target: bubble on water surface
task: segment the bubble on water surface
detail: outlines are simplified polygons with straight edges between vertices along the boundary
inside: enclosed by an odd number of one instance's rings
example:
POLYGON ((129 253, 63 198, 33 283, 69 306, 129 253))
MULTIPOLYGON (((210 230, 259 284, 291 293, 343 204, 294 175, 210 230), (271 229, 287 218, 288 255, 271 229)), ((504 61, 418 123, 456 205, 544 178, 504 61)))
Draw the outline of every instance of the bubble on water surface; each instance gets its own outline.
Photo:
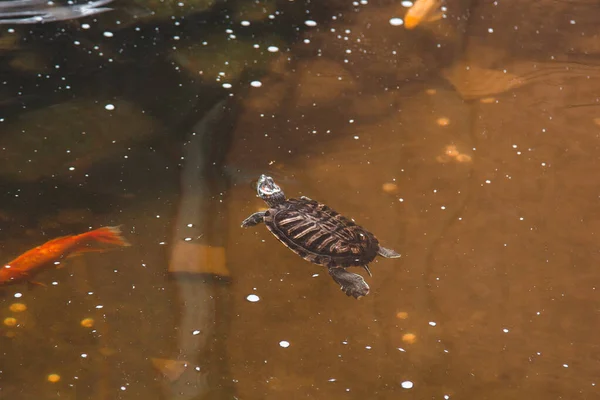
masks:
POLYGON ((404 24, 404 21, 400 18, 391 18, 389 21, 389 23, 393 26, 400 26, 404 24))
POLYGON ((410 381, 403 381, 401 384, 401 386, 405 389, 411 389, 413 387, 413 383, 410 381))
POLYGON ((111 111, 115 109, 115 106, 112 104, 107 104, 106 106, 105 104, 105 109, 111 111))
POLYGON ((287 341, 280 341, 279 344, 281 347, 286 348, 290 346, 290 343, 287 341))
POLYGON ((258 302, 260 300, 259 296, 258 296, 254 294, 251 294, 247 296, 247 300, 251 302, 258 302))

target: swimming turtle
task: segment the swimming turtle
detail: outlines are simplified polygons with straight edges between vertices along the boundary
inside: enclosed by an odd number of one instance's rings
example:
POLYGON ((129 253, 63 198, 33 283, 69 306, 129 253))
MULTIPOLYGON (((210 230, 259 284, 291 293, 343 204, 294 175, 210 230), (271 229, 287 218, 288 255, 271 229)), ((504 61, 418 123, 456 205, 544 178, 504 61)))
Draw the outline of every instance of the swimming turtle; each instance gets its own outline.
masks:
POLYGON ((286 199, 282 190, 269 176, 261 175, 257 184, 258 197, 265 201, 270 209, 252 214, 242 222, 242 227, 249 227, 264 222, 267 227, 283 244, 309 262, 327 267, 330 275, 346 294, 357 299, 368 294, 369 287, 362 276, 347 271, 346 268, 353 266, 363 267, 371 277, 372 275, 368 265, 378 255, 388 258, 399 258, 400 254, 381 246, 374 235, 345 217, 339 214, 327 206, 307 197, 286 199))

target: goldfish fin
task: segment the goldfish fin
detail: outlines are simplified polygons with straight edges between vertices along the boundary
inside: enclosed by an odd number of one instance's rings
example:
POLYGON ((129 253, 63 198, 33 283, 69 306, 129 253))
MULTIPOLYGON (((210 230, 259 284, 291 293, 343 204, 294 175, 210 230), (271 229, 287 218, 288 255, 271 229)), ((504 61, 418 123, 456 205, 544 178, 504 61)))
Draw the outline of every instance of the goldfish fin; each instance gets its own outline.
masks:
POLYGON ((78 249, 64 258, 69 259, 74 258, 79 256, 83 253, 92 252, 103 252, 107 250, 108 249, 102 248, 86 247, 78 249))
MULTIPOLYGON (((65 257, 65 259, 70 259, 75 258, 82 255, 83 253, 94 252, 104 252, 108 250, 110 250, 106 248, 82 247, 65 257)), ((62 263, 56 268, 62 268, 63 264, 62 263)))
POLYGON ((47 285, 43 283, 37 281, 33 281, 29 280, 28 283, 28 284, 37 286, 46 287, 47 287, 47 285))
POLYGON ((444 11, 443 13, 440 9, 439 11, 434 13, 426 18, 424 21, 425 22, 434 22, 439 20, 443 18, 444 16, 444 11))
MULTIPOLYGON (((121 236, 121 231, 120 226, 114 226, 112 227, 104 227, 79 235, 83 238, 84 237, 102 243, 112 244, 120 246, 132 246, 125 238, 121 236)), ((95 250, 84 249, 77 252, 88 251, 97 251, 95 250)))
POLYGON ((443 15, 441 8, 441 0, 417 0, 412 7, 409 8, 404 18, 404 27, 407 29, 413 29, 424 22, 429 22, 439 20, 443 15))

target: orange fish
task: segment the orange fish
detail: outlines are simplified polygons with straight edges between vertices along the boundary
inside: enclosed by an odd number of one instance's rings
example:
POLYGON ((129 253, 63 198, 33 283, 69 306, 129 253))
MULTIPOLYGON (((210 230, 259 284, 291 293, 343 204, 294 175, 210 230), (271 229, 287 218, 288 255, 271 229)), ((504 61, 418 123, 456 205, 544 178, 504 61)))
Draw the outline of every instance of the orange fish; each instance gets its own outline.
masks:
POLYGON ((130 245, 121 235, 120 227, 103 227, 82 234, 60 237, 49 241, 24 253, 10 262, 4 265, 0 270, 0 285, 10 283, 15 283, 23 281, 30 281, 33 276, 46 268, 53 266, 55 262, 68 256, 74 256, 86 252, 101 252, 108 249, 100 244, 111 244, 119 246, 128 246, 130 245))

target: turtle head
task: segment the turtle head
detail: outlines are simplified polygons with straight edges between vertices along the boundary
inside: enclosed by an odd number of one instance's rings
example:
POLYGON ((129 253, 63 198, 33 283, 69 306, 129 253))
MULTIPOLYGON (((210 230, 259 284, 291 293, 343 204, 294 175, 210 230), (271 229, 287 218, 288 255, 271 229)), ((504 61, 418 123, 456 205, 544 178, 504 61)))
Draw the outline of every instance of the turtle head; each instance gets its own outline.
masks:
POLYGON ((285 195, 281 189, 274 181, 271 177, 265 175, 261 175, 257 183, 257 196, 263 200, 271 207, 279 204, 285 201, 285 195))

